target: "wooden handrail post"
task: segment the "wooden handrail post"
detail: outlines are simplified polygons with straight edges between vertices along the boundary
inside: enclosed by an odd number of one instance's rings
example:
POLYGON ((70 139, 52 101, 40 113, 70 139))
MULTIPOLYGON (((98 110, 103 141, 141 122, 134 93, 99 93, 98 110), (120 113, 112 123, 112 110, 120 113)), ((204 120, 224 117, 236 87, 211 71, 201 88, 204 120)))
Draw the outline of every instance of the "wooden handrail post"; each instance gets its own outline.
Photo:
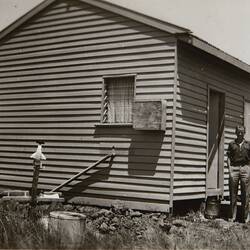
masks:
POLYGON ((114 157, 115 155, 115 146, 112 146, 112 156, 110 157, 114 157))

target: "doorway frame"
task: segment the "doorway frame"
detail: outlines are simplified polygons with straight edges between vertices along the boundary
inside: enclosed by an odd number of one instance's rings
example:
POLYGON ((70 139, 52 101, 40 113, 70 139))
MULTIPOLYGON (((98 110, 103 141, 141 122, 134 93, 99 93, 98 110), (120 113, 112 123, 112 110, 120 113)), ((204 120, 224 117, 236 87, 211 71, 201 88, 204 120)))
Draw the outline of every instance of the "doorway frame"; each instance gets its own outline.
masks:
POLYGON ((206 198, 212 196, 218 196, 223 197, 224 189, 224 155, 225 127, 225 112, 226 96, 226 92, 223 90, 219 88, 213 87, 209 87, 208 85, 207 92, 207 99, 208 97, 207 104, 207 145, 206 174, 206 198), (219 166, 223 166, 223 167, 220 167, 218 173, 219 173, 218 180, 218 188, 216 189, 208 189, 208 178, 209 158, 208 160, 209 154, 209 139, 210 123, 209 125, 210 117, 210 102, 211 104, 210 96, 210 92, 212 91, 217 92, 223 95, 224 96, 223 125, 223 129, 219 146, 218 151, 219 149, 219 166))
POLYGON ((250 99, 245 97, 244 95, 243 100, 244 103, 242 104, 244 105, 243 116, 243 123, 247 131, 247 127, 246 116, 247 116, 246 109, 246 103, 249 103, 250 105, 250 99))

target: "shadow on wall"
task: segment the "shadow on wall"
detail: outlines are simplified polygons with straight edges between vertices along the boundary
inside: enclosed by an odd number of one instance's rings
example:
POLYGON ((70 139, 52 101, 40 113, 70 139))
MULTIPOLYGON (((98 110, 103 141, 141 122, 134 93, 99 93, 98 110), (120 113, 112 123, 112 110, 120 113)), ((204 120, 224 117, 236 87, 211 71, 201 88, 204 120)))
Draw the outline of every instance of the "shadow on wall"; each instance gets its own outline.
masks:
POLYGON ((123 128, 121 127, 98 127, 96 129, 94 137, 99 138, 102 144, 100 148, 100 154, 103 156, 110 153, 111 148, 110 145, 113 138, 117 143, 117 139, 129 139, 130 145, 127 149, 116 147, 115 142, 114 143, 116 155, 111 161, 109 160, 92 169, 86 174, 81 176, 78 180, 71 183, 65 192, 66 199, 74 198, 76 193, 80 194, 90 186, 90 185, 98 182, 107 181, 110 176, 111 168, 116 169, 119 164, 123 164, 123 166, 127 166, 127 171, 129 176, 154 176, 155 174, 165 134, 164 132, 141 131, 137 131, 130 127, 123 128), (105 148, 105 140, 107 140, 107 146, 105 148))
POLYGON ((75 185, 71 183, 72 187, 73 188, 68 189, 66 193, 66 199, 70 200, 70 199, 75 197, 77 193, 81 193, 89 186, 97 182, 103 181, 108 179, 111 167, 113 163, 113 158, 111 158, 102 163, 85 174, 78 178, 75 185))
POLYGON ((128 175, 137 175, 154 176, 155 174, 157 165, 159 160, 165 133, 159 131, 155 132, 151 131, 145 131, 141 132, 137 131, 137 134, 131 138, 131 142, 128 153, 128 175), (142 138, 142 141, 139 139, 142 138))
MULTIPOLYGON (((95 132, 95 138, 100 138, 101 141, 105 141, 105 137, 109 141, 120 139, 126 138, 130 144, 128 148, 122 148, 116 147, 116 156, 114 160, 114 165, 123 164, 127 165, 128 169, 128 173, 130 176, 135 175, 139 175, 154 176, 159 159, 165 133, 157 131, 139 131, 135 130, 131 127, 98 127, 95 132)), ((105 142, 102 143, 105 145, 105 142)))

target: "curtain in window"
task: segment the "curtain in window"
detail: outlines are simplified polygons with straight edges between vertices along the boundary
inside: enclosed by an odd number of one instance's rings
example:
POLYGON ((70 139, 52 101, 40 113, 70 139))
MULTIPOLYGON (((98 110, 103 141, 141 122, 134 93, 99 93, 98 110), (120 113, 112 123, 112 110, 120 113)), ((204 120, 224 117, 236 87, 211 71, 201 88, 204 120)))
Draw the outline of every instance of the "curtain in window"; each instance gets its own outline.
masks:
POLYGON ((122 78, 116 78, 108 79, 106 87, 107 87, 108 103, 108 123, 131 123, 132 121, 132 107, 134 92, 134 78, 130 77, 124 77, 122 78))

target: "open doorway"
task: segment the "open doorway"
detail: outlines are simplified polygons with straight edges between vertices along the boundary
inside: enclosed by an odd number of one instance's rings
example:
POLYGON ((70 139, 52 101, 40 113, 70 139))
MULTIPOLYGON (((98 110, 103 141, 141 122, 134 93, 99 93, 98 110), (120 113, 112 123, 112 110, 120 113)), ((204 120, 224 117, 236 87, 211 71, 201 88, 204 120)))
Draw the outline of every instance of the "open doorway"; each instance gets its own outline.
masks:
POLYGON ((206 185, 207 196, 211 196, 220 195, 223 193, 224 179, 224 122, 225 100, 225 94, 211 89, 210 88, 209 93, 208 131, 208 157, 206 185))

